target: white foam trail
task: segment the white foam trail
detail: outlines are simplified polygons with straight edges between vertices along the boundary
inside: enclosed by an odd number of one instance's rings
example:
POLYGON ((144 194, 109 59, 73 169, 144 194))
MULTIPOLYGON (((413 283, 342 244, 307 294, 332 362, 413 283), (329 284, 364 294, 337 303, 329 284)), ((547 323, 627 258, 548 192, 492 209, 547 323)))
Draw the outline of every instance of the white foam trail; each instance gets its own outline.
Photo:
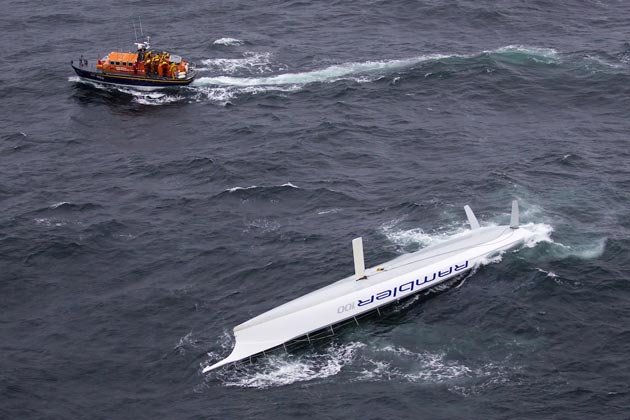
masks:
POLYGON ((244 41, 234 38, 229 37, 226 37, 215 40, 213 43, 215 45, 221 45, 230 46, 241 45, 245 42, 244 41))
POLYGON ((555 258, 563 259, 571 257, 588 260, 601 257, 604 253, 607 239, 603 238, 598 239, 593 242, 579 245, 566 245, 555 241, 550 237, 554 230, 552 226, 542 223, 535 224, 530 223, 520 226, 531 232, 531 237, 525 242, 525 247, 532 248, 541 243, 546 243, 550 244, 549 253, 548 255, 555 258))
POLYGON ((268 87, 257 87, 255 86, 240 88, 229 86, 212 87, 208 86, 192 86, 191 89, 195 93, 191 101, 197 101, 197 102, 205 100, 226 104, 230 103, 231 100, 245 94, 250 94, 254 95, 270 91, 279 92, 293 92, 299 90, 300 86, 268 87))
POLYGON ((184 97, 180 95, 172 95, 160 92, 154 91, 143 91, 135 90, 131 88, 119 87, 111 87, 112 89, 116 89, 121 92, 133 96, 133 101, 145 105, 162 105, 180 101, 184 100, 184 97))
MULTIPOLYGON (((389 71, 407 67, 427 61, 448 57, 450 56, 434 54, 436 55, 424 55, 407 59, 359 62, 353 63, 348 63, 330 66, 324 69, 298 73, 287 73, 274 76, 257 78, 231 77, 227 76, 209 77, 203 77, 196 80, 193 84, 200 85, 221 85, 238 86, 242 87, 247 86, 268 86, 301 85, 318 82, 332 82, 353 76, 362 75, 365 77, 365 73, 369 73, 389 71)), ((373 79, 359 79, 364 81, 368 81, 373 79)))
POLYGON ((373 349, 377 352, 370 358, 363 358, 372 366, 359 372, 358 381, 399 381, 441 384, 446 383, 453 387, 465 389, 460 384, 472 381, 477 384, 479 380, 483 380, 482 386, 487 383, 503 383, 509 381, 509 375, 511 371, 518 370, 518 366, 507 366, 491 362, 485 363, 477 367, 472 367, 459 361, 448 359, 445 353, 441 352, 435 353, 427 351, 415 352, 402 347, 386 346, 381 348, 373 349), (392 358, 387 353, 394 356, 394 360, 380 360, 379 353, 384 354, 388 359, 392 358))
MULTIPOLYGON (((471 58, 479 54, 428 54, 404 59, 383 60, 375 61, 353 62, 330 66, 323 69, 297 73, 287 73, 273 76, 256 78, 222 76, 198 78, 193 84, 200 86, 207 85, 232 86, 268 86, 301 85, 319 82, 332 82, 340 80, 351 79, 361 82, 372 81, 376 78, 368 76, 372 73, 378 73, 389 72, 413 66, 425 62, 448 58, 471 58)), ((541 58, 537 61, 550 62, 559 61, 559 55, 557 51, 551 48, 533 47, 518 45, 509 45, 495 50, 482 51, 487 54, 520 53, 532 55, 532 59, 541 58)), ((250 58, 238 59, 225 59, 203 60, 203 64, 210 64, 225 68, 226 72, 233 73, 231 66, 244 67, 251 65, 248 60, 261 58, 255 55, 250 58)), ((378 75, 376 79, 382 76, 378 75)))
POLYGON ((230 59, 226 58, 221 58, 205 59, 200 62, 205 66, 196 69, 200 71, 215 71, 223 73, 233 74, 245 70, 251 73, 256 73, 261 74, 272 71, 273 69, 271 65, 271 53, 261 53, 249 52, 244 54, 243 58, 230 59))
POLYGON ((556 257, 563 258, 573 257, 585 260, 593 259, 601 257, 604 254, 607 238, 601 238, 590 244, 578 245, 566 245, 554 242, 557 247, 554 253, 556 257))
POLYGON ((525 243, 525 247, 529 248, 533 248, 539 243, 543 242, 552 243, 554 242, 551 237, 551 235, 554 230, 552 226, 547 224, 541 223, 530 223, 519 226, 521 228, 530 231, 531 235, 525 243))
POLYGON ((152 106, 168 104, 183 101, 185 97, 178 95, 165 95, 160 97, 144 96, 135 96, 133 101, 144 105, 152 105, 152 106))
POLYGON ((342 209, 338 208, 330 208, 332 209, 322 210, 317 211, 318 216, 319 215, 323 215, 333 213, 337 213, 342 209))
POLYGON ((415 244, 423 246, 428 246, 450 239, 457 237, 469 232, 468 228, 464 226, 459 226, 443 232, 430 234, 419 228, 415 228, 407 230, 399 230, 394 228, 403 219, 395 219, 381 226, 380 230, 387 238, 391 242, 399 246, 407 246, 415 244))
POLYGON ((219 87, 221 88, 200 87, 194 88, 195 94, 193 100, 199 102, 205 99, 213 102, 217 102, 225 104, 229 103, 230 100, 236 96, 237 96, 238 92, 231 88, 219 87))
POLYGON ((324 354, 311 354, 298 357, 284 356, 274 357, 270 356, 265 359, 264 363, 256 364, 250 367, 246 367, 241 370, 234 370, 226 372, 223 376, 217 378, 224 381, 225 386, 263 389, 324 378, 338 374, 344 366, 352 362, 355 358, 357 350, 365 345, 358 342, 351 342, 343 345, 332 344, 324 354))
POLYGON ((423 229, 418 228, 407 230, 394 230, 387 226, 381 227, 381 229, 389 241, 400 246, 407 246, 413 244, 418 244, 424 246, 426 246, 433 241, 433 237, 422 230, 423 229))
POLYGON ((441 383, 454 380, 461 378, 473 376, 476 372, 469 367, 456 361, 446 359, 445 353, 432 353, 428 351, 417 353, 402 347, 390 346, 386 346, 377 350, 376 348, 377 353, 389 353, 394 354, 396 358, 404 360, 409 360, 413 362, 413 367, 404 371, 400 368, 396 367, 392 367, 392 362, 368 359, 366 360, 375 368, 363 370, 357 380, 361 381, 388 380, 396 379, 401 381, 416 382, 441 383))

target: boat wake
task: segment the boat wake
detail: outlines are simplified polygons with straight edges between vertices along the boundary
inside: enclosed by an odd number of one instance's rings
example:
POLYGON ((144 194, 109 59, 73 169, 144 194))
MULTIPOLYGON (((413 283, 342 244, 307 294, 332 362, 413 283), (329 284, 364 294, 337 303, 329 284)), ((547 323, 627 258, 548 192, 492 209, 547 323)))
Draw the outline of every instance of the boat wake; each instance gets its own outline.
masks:
POLYGON ((244 52, 242 58, 223 58, 205 59, 201 61, 203 67, 197 67, 196 70, 202 72, 219 72, 222 74, 236 74, 240 73, 259 74, 269 73, 275 71, 286 71, 288 67, 286 65, 273 63, 271 53, 244 52))
MULTIPOLYGON (((306 87, 316 84, 331 84, 343 81, 353 83, 369 83, 388 78, 392 84, 398 84, 407 77, 414 77, 418 74, 427 79, 440 72, 460 72, 481 65, 490 70, 501 67, 542 66, 556 66, 570 61, 568 70, 582 67, 592 73, 594 66, 616 70, 625 64, 609 63, 604 60, 595 60, 592 56, 572 58, 553 49, 519 45, 509 45, 500 48, 469 54, 425 54, 401 59, 375 60, 334 64, 324 68, 298 72, 287 72, 289 66, 274 61, 273 55, 269 52, 242 52, 238 58, 227 58, 223 57, 202 59, 197 70, 200 74, 190 86, 179 88, 177 93, 169 92, 149 93, 127 88, 108 87, 107 89, 116 89, 131 96, 131 101, 144 105, 164 105, 181 102, 188 103, 207 101, 225 105, 236 99, 250 95, 259 95, 269 92, 285 94, 301 91, 306 87)), ((244 45, 241 40, 230 38, 222 38, 215 41, 213 45, 232 46, 244 45)), ((72 77, 70 81, 77 82, 78 78, 72 77)))
POLYGON ((295 73, 288 73, 264 77, 231 77, 227 76, 205 77, 198 78, 195 82, 194 86, 208 85, 246 87, 256 86, 275 87, 293 85, 303 86, 308 84, 317 83, 334 82, 342 80, 351 80, 359 83, 373 81, 375 76, 381 76, 390 72, 412 66, 427 61, 449 57, 441 55, 426 55, 408 59, 360 62, 335 65, 319 70, 295 73))

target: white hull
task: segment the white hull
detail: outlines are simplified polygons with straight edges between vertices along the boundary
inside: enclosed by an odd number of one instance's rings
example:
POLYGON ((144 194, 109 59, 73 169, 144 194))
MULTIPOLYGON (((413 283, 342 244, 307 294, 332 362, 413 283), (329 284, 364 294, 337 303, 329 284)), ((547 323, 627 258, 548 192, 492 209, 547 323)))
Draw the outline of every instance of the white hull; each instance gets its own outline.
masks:
MULTIPOLYGON (((348 277, 275 308, 235 327, 234 332, 236 344, 232 352, 226 359, 203 369, 204 373, 228 364, 236 362, 264 352, 294 339, 311 333, 356 317, 434 286, 466 272, 487 258, 524 242, 533 234, 529 231, 511 226, 480 227, 471 210, 468 218, 473 229, 464 235, 395 259, 363 271, 360 267, 356 269, 358 275, 348 277)), ((358 264, 362 264, 362 256, 358 264)))

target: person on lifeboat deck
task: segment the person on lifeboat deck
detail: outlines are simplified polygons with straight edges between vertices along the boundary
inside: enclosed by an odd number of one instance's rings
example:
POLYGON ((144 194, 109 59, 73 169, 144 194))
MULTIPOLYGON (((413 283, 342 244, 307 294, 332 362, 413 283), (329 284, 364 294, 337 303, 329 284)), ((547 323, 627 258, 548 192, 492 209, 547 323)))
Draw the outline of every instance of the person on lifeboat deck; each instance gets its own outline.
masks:
POLYGON ((171 63, 169 70, 169 72, 172 78, 175 79, 176 79, 177 67, 178 66, 174 63, 171 63))

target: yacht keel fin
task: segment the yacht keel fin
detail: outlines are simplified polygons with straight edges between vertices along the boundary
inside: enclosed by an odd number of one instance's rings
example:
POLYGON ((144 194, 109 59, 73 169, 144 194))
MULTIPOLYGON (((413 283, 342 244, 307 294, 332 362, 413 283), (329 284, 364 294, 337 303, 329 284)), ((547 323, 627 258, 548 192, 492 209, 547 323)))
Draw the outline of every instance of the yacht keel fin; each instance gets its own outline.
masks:
POLYGON ((519 227, 519 212, 518 201, 513 199, 512 204, 510 227, 512 229, 518 229, 519 227))
POLYGON ((355 272, 355 280, 361 280, 366 278, 365 271, 365 267, 363 249, 362 238, 360 237, 352 240, 354 262, 355 272))
POLYGON ((479 223, 474 213, 470 207, 470 206, 466 205, 464 208, 469 223, 472 230, 477 229, 480 227, 479 223))

